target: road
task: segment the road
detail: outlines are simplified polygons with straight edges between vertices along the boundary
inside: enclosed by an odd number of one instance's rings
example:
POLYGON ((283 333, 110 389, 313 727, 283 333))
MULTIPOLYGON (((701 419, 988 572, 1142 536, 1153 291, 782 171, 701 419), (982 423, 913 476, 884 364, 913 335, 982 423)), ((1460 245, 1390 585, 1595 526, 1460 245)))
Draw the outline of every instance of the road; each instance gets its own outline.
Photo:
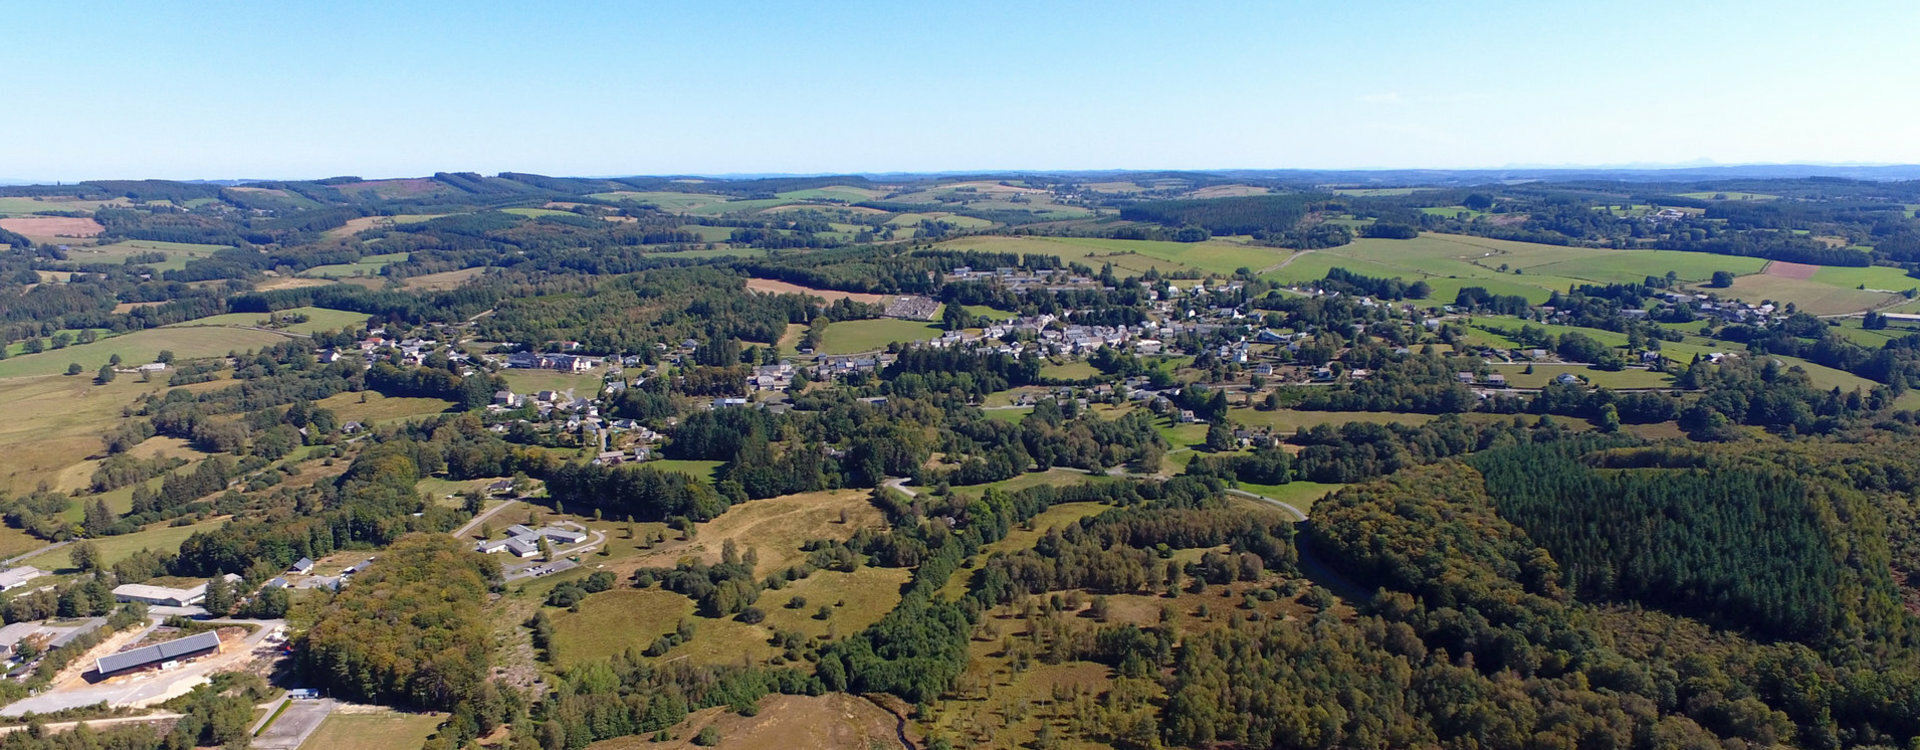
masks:
MULTIPOLYGON (((256 630, 239 644, 227 645, 221 653, 166 672, 153 672, 119 678, 106 682, 43 692, 0 708, 0 716, 19 716, 29 712, 46 713, 105 702, 112 706, 139 706, 152 705, 183 694, 215 672, 227 670, 246 659, 250 653, 261 647, 276 628, 285 628, 284 620, 213 621, 220 624, 240 624, 257 626, 256 630)), ((97 649, 75 662, 88 664, 105 653, 97 649)))
POLYGON ((474 530, 500 512, 515 504, 518 500, 508 500, 493 508, 485 511, 477 515, 467 523, 452 532, 455 537, 463 539, 470 535, 474 530))
POLYGON ((31 551, 0 561, 0 568, 6 568, 11 567, 22 561, 63 547, 72 544, 72 539, 39 547, 31 551))
POLYGON ((906 483, 912 480, 909 478, 889 478, 882 483, 888 488, 902 493, 910 497, 917 497, 919 491, 906 487, 906 483))
MULTIPOLYGON (((90 720, 49 723, 43 726, 50 733, 57 733, 67 731, 81 724, 85 724, 90 728, 95 728, 123 724, 170 721, 180 718, 183 714, 165 711, 161 711, 138 716, 134 716, 103 718, 90 720)), ((0 726, 0 735, 7 734, 27 729, 29 725, 0 726)))
POLYGON ((1228 489, 1227 493, 1258 501, 1275 506, 1290 513, 1300 522, 1304 522, 1308 519, 1306 513, 1288 503, 1275 499, 1237 489, 1228 489))

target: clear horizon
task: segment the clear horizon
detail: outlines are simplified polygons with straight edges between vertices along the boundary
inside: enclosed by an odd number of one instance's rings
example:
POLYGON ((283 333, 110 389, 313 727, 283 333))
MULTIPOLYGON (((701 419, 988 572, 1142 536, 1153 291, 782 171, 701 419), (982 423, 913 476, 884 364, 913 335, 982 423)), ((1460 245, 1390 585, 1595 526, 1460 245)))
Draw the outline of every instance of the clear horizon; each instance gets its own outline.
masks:
POLYGON ((0 52, 13 79, 0 129, 0 179, 69 182, 91 179, 296 179, 421 176, 438 171, 529 172, 553 175, 702 175, 1269 169, 1577 169, 1805 164, 1843 166, 1920 164, 1920 144, 1900 124, 1920 117, 1920 102, 1897 95, 1914 60, 1904 32, 1920 26, 1920 6, 1879 1, 1832 8, 1768 2, 1677 8, 1658 3, 1620 2, 1567 7, 1495 2, 1471 10, 1392 1, 1356 9, 1274 4, 979 4, 957 7, 586 4, 557 11, 496 4, 343 2, 307 8, 228 2, 99 8, 33 0, 8 7, 15 43, 0 52))

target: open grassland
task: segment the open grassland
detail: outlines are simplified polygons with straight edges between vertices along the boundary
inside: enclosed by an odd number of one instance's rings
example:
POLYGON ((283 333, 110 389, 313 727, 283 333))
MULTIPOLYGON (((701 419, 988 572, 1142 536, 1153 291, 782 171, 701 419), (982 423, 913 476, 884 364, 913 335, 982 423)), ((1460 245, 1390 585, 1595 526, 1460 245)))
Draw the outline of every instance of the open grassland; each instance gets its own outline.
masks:
POLYGON ((339 282, 329 279, 320 279, 291 276, 270 276, 255 284, 256 291, 270 291, 328 286, 339 282))
POLYGON ((316 266, 301 272, 302 276, 321 278, 338 278, 372 276, 378 276, 381 269, 390 264, 407 261, 409 254, 403 252, 372 255, 365 256, 353 263, 316 266))
POLYGON ((412 214, 408 215, 378 216, 362 217, 349 220, 342 226, 331 229, 323 233, 323 238, 332 239, 351 236, 367 230, 423 222, 446 214, 412 214))
POLYGON ((751 278, 746 281, 747 289, 755 292, 769 294, 797 294, 818 297, 830 302, 846 299, 864 303, 877 303, 887 298, 884 295, 819 289, 772 279, 751 278))
POLYGON ((1529 365, 1521 364, 1490 365, 1491 370, 1506 377, 1508 385, 1518 388, 1540 388, 1550 383, 1561 374, 1570 373, 1586 380, 1595 386, 1618 389, 1671 388, 1672 377, 1664 373, 1642 369, 1625 369, 1617 371, 1596 370, 1582 365, 1569 365, 1537 363, 1532 365, 1532 374, 1525 373, 1529 365))
POLYGON ((710 483, 714 480, 714 472, 725 462, 713 460, 666 459, 647 462, 643 465, 660 471, 681 472, 710 483))
MULTIPOLYGON (((1282 485, 1267 485, 1242 482, 1237 485, 1239 489, 1285 503, 1310 515, 1313 504, 1319 500, 1347 486, 1346 484, 1297 481, 1282 485)), ((1269 511, 1273 510, 1271 505, 1262 503, 1257 507, 1269 511)), ((1244 503, 1246 498, 1237 498, 1236 501, 1244 503)))
POLYGON ((1811 280, 1839 287, 1871 290, 1902 291, 1920 287, 1920 279, 1910 276, 1901 269, 1883 266, 1857 267, 1822 266, 1814 274, 1811 280))
POLYGON ((968 237, 940 243, 943 248, 1046 254, 1097 267, 1103 263, 1112 263, 1116 268, 1135 272, 1188 269, 1221 274, 1230 274, 1241 268, 1257 270, 1282 262, 1290 255, 1290 251, 1219 241, 1188 243, 1090 238, 1020 237, 968 237))
POLYGON ((727 196, 701 193, 616 191, 612 192, 594 194, 589 197, 615 201, 651 204, 664 211, 678 213, 688 212, 692 209, 709 205, 726 202, 727 196))
POLYGON ((1384 412, 1321 411, 1302 411, 1287 409, 1268 411, 1238 407, 1229 409, 1229 420, 1251 428, 1267 427, 1281 433, 1291 433, 1302 427, 1312 427, 1323 424, 1338 425, 1350 422, 1362 422, 1382 424, 1420 425, 1432 420, 1434 415, 1384 412))
MULTIPOLYGON (((105 338, 90 344, 75 344, 62 349, 49 349, 42 353, 16 356, 0 362, 0 378, 63 374, 71 363, 81 364, 84 374, 73 378, 90 380, 98 368, 107 363, 112 355, 119 354, 125 367, 151 362, 164 350, 173 352, 178 359, 186 359, 224 355, 231 351, 246 351, 287 340, 283 335, 260 331, 205 328, 156 328, 105 338)), ((131 375, 120 375, 123 380, 136 379, 131 375)))
POLYGON ((597 367, 590 371, 582 373, 563 372, 557 370, 512 368, 500 372, 514 393, 527 394, 550 390, 562 393, 571 389, 577 397, 591 397, 599 392, 605 367, 597 367))
MULTIPOLYGON (((95 385, 90 377, 45 376, 0 380, 0 404, 6 404, 8 418, 0 421, 0 454, 7 458, 0 462, 0 489, 15 493, 30 492, 43 481, 54 485, 69 468, 102 451, 101 435, 119 424, 123 409, 135 406, 144 396, 165 390, 164 382, 138 383, 137 378, 123 377, 108 385, 95 385)), ((218 387, 220 383, 209 383, 198 387, 218 387)))
POLYGON ((1400 187, 1398 188, 1331 188, 1331 192, 1337 195, 1359 197, 1395 197, 1408 195, 1418 192, 1435 189, 1436 188, 1412 187, 1400 187))
POLYGON ((315 407, 326 408, 334 411, 340 422, 357 421, 370 425, 389 421, 402 420, 441 413, 454 405, 451 401, 433 398, 403 397, 389 397, 374 391, 340 393, 314 402, 315 407))
POLYGON ((554 652, 555 662, 562 667, 607 658, 631 649, 644 650, 658 637, 674 631, 681 619, 693 617, 695 603, 686 597, 660 588, 639 589, 623 586, 612 590, 591 595, 580 604, 578 613, 551 608, 546 610, 555 627, 554 652))
POLYGON ((444 714, 410 714, 387 710, 365 712, 357 710, 351 713, 337 710, 326 718, 302 746, 306 748, 323 748, 327 750, 416 750, 424 744, 444 719, 444 714))
POLYGON ((1752 304, 1759 304, 1763 301, 1772 301, 1777 304, 1794 303, 1799 310, 1816 315, 1834 315, 1859 312, 1884 306, 1903 300, 1899 295, 1838 286, 1813 279, 1796 279, 1764 274, 1756 274, 1737 277, 1730 288, 1715 290, 1722 298, 1736 298, 1752 304))
POLYGON ((1824 389, 1838 388, 1843 392, 1858 390, 1865 394, 1880 384, 1868 379, 1837 369, 1824 366, 1799 358, 1768 354, 1760 356, 1766 359, 1772 359, 1790 367, 1798 367, 1805 370, 1814 386, 1824 389))
POLYGON ((1041 377, 1071 380, 1076 380, 1097 377, 1102 373, 1090 363, 1079 360, 1075 360, 1064 363, 1048 363, 1041 368, 1041 377))
POLYGON ((408 277, 403 283, 403 288, 412 291, 443 291, 456 288, 473 279, 480 277, 486 270, 485 268, 469 268, 408 277))
POLYGON ((1709 279, 1714 271, 1726 270, 1738 273, 1757 273, 1765 264, 1759 259, 1668 251, 1581 248, 1453 235, 1425 234, 1411 241, 1363 238, 1345 246, 1305 252, 1264 274, 1267 278, 1285 283, 1300 283, 1323 278, 1330 267, 1341 267, 1363 275, 1425 281, 1435 289, 1430 299, 1449 302, 1461 287, 1479 286, 1499 294, 1517 294, 1542 303, 1551 292, 1579 283, 1629 283, 1672 272, 1681 280, 1709 279))
POLYGON ((0 197, 0 217, 30 216, 39 212, 54 211, 65 211, 89 213, 103 206, 122 206, 131 205, 131 201, 124 198, 116 198, 103 201, 54 196, 28 197, 0 197))
POLYGON ((812 189, 789 191, 776 194, 777 197, 789 200, 839 201, 853 203, 871 200, 880 196, 883 192, 870 189, 836 185, 812 189))
POLYGON ((1780 196, 1770 194, 1743 192, 1692 192, 1676 194, 1680 197, 1704 200, 1754 201, 1776 200, 1780 196))
POLYGON ((231 313, 206 317, 171 325, 166 328, 219 327, 235 327, 246 328, 267 327, 271 318, 284 318, 290 315, 306 315, 308 321, 289 324, 277 330, 307 334, 344 329, 359 329, 365 327, 369 318, 368 314, 317 307, 301 307, 270 313, 231 313))
POLYGON ((944 332, 938 326, 928 323, 905 320, 879 319, 837 322, 830 324, 823 336, 820 353, 838 355, 882 350, 890 343, 924 341, 939 337, 944 332))
MULTIPOLYGON (((98 549, 103 567, 108 567, 142 550, 177 551, 182 543, 196 532, 211 530, 225 523, 223 517, 190 525, 178 526, 158 524, 130 534, 101 537, 89 540, 98 549)), ((28 559, 23 562, 54 572, 78 572, 71 559, 69 546, 47 552, 28 559)))
POLYGON ((547 208, 524 207, 500 209, 502 212, 532 218, 557 215, 578 216, 572 212, 547 208))
POLYGON ((150 240, 128 240, 106 245, 71 248, 66 263, 75 265, 94 264, 124 264, 137 255, 159 253, 167 256, 163 262, 147 264, 151 268, 161 271, 182 269, 191 260, 209 257, 214 253, 232 247, 221 245, 155 241, 150 240))
POLYGON ((760 700, 758 713, 748 718, 719 706, 691 713, 686 721, 672 728, 672 739, 655 743, 650 735, 621 737, 590 744, 589 750, 698 750, 694 738, 704 729, 711 727, 721 736, 720 747, 730 750, 799 750, 803 748, 841 748, 855 750, 901 750, 894 716, 870 701, 845 693, 831 693, 819 696, 770 695, 760 700))
MULTIPOLYGON (((181 438, 157 435, 136 444, 124 454, 132 458, 146 460, 163 457, 184 459, 191 463, 208 455, 190 447, 189 441, 181 438)), ((90 489, 92 475, 101 465, 105 457, 103 453, 71 465, 62 470, 52 483, 53 489, 58 492, 84 491, 90 489)), ((89 496, 87 503, 96 498, 104 499, 116 513, 125 513, 131 506, 131 486, 98 495, 89 496)), ((77 502, 69 513, 75 521, 84 520, 83 509, 77 502)), ((152 482, 151 489, 159 490, 158 476, 152 482)))

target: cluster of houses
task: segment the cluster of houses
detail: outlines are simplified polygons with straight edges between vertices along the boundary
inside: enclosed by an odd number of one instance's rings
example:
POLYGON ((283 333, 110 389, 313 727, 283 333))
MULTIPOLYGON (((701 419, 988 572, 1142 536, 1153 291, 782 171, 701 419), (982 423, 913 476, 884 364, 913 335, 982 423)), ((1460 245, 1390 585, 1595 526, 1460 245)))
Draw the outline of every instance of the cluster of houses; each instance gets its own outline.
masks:
POLYGON ((551 549, 578 544, 586 540, 588 536, 585 531, 577 528, 551 525, 537 529, 530 528, 524 525, 517 524, 509 527, 505 538, 485 540, 476 544, 475 551, 488 554, 506 552, 518 558, 530 558, 540 555, 541 540, 545 539, 551 549))
POLYGON ((600 361, 593 357, 579 355, 529 352, 515 352, 500 360, 507 368, 524 369, 540 369, 574 373, 590 372, 600 361))

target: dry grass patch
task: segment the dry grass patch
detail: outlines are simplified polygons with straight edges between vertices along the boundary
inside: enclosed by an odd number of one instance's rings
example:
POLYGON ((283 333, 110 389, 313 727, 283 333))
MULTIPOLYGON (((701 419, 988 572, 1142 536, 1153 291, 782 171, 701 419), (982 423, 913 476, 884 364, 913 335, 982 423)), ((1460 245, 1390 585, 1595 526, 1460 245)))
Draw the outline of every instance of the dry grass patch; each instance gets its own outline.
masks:
POLYGON ((819 297, 829 302, 845 298, 864 303, 877 303, 886 298, 882 295, 816 289, 782 281, 756 278, 747 280, 747 288, 752 291, 771 294, 799 294, 819 297))
POLYGON ((34 216, 0 219, 0 227, 38 241, 55 240, 66 238, 89 238, 99 235, 105 228, 92 218, 34 216))
POLYGON ((376 711, 362 712, 337 711, 328 717, 302 746, 330 750, 416 750, 424 744, 444 719, 441 714, 410 714, 381 709, 376 711))
POLYGON ((772 695, 761 700, 757 716, 745 717, 718 707, 696 712, 672 731, 676 739, 655 744, 649 736, 632 736, 602 741, 589 746, 590 750, 690 750, 697 747, 691 741, 703 728, 712 727, 721 737, 720 747, 732 750, 798 750, 804 748, 845 748, 853 750, 895 750, 902 747, 895 732, 896 722, 894 716, 870 701, 840 692, 819 696, 772 695))
POLYGON ((403 289, 423 291, 443 291, 456 288, 483 274, 486 268, 469 268, 410 277, 403 283, 403 289))

